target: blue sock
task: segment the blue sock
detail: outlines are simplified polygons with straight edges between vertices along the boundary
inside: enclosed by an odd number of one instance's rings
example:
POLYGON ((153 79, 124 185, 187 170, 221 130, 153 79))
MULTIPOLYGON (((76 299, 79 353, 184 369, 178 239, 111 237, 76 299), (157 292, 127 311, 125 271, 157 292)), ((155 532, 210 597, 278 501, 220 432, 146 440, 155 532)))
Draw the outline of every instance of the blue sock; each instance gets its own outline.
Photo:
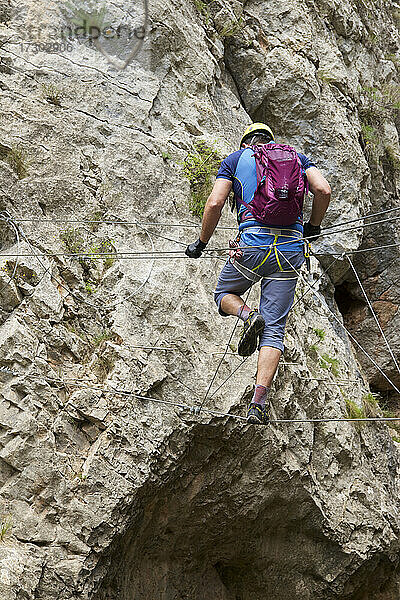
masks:
POLYGON ((251 403, 258 403, 261 407, 264 407, 266 403, 267 396, 270 389, 270 388, 266 387, 262 385, 258 384, 255 389, 251 403))
POLYGON ((244 321, 246 321, 249 316, 250 312, 252 312, 252 309, 245 304, 244 304, 238 309, 237 313, 237 317, 244 321))

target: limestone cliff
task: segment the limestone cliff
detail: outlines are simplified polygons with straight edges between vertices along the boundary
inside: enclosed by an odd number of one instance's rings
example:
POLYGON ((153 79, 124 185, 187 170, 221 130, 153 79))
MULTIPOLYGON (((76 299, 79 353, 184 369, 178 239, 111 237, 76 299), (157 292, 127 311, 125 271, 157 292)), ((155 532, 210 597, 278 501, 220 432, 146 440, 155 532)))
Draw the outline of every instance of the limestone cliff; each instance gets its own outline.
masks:
MULTIPOLYGON (((275 423, 262 429, 241 422, 254 378, 255 356, 241 364, 235 353, 235 338, 198 416, 185 407, 202 403, 234 324, 217 316, 211 295, 225 252, 215 252, 195 262, 183 257, 182 248, 196 237, 199 220, 188 208, 204 190, 190 168, 194 164, 207 180, 217 159, 236 149, 242 130, 253 120, 267 120, 279 137, 312 157, 333 186, 333 199, 325 227, 397 207, 400 181, 399 116, 399 4, 380 0, 283 0, 152 2, 143 47, 124 71, 115 68, 133 53, 146 8, 127 0, 102 3, 42 0, 0 0, 0 85, 1 89, 0 190, 0 384, 0 596, 2 600, 289 600, 397 600, 400 596, 399 551, 399 437, 383 423, 354 424, 344 421, 275 423), (102 25, 102 36, 96 42, 67 29, 86 20, 86 26, 102 25)), ((399 243, 398 211, 360 222, 385 221, 359 228, 359 220, 313 244, 312 275, 303 275, 286 334, 287 349, 274 384, 271 406, 274 419, 344 418, 351 410, 368 417, 396 407, 397 396, 387 379, 352 342, 341 325, 342 321, 395 385, 400 385, 398 372, 373 320, 345 252, 399 243), (380 392, 379 406, 369 391, 380 392)), ((397 358, 399 354, 398 247, 350 255, 397 358)), ((232 231, 220 227, 210 246, 225 249, 232 231)), ((220 225, 234 228, 234 219, 227 208, 220 225)))

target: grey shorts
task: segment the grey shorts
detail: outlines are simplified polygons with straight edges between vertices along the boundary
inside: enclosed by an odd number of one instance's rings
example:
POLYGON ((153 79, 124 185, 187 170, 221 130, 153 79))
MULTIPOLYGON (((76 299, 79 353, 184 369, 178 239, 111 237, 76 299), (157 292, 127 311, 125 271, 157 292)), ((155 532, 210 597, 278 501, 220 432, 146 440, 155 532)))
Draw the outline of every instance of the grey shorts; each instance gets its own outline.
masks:
POLYGON ((303 251, 277 253, 283 271, 280 270, 274 251, 266 259, 269 249, 245 248, 243 252, 243 257, 232 265, 228 260, 221 272, 214 294, 215 301, 222 316, 228 316, 221 310, 221 299, 228 294, 233 294, 241 296, 256 282, 261 281, 261 293, 259 310, 265 320, 265 329, 260 338, 259 347, 268 346, 284 350, 283 340, 287 317, 293 302, 298 275, 293 269, 299 270, 305 259, 303 251))

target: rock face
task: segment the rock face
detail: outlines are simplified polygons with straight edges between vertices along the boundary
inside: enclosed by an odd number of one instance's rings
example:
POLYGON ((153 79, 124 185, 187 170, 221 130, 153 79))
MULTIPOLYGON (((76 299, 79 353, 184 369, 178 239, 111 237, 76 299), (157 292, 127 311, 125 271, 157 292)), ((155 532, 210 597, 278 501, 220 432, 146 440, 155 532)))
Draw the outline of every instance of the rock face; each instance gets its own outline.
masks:
MULTIPOLYGON (((369 384, 395 403, 399 372, 384 343, 345 253, 398 243, 398 211, 350 224, 321 237, 314 247, 312 274, 302 276, 287 331, 285 355, 271 394, 272 424, 267 428, 248 427, 242 420, 254 380, 256 356, 240 363, 232 348, 222 356, 234 322, 218 317, 211 297, 225 251, 190 262, 181 251, 196 236, 199 220, 189 212, 188 156, 202 170, 215 153, 222 157, 235 149, 245 126, 253 120, 268 120, 278 136, 312 157, 331 182, 334 194, 325 227, 394 208, 398 199, 400 153, 398 139, 399 14, 396 3, 274 1, 151 3, 147 36, 139 52, 125 71, 115 69, 135 50, 145 9, 128 2, 112 2, 104 14, 90 2, 61 4, 28 0, 0 0, 0 76, 2 95, 0 158, 0 377, 2 381, 0 415, 0 597, 5 600, 265 600, 334 600, 398 600, 400 593, 399 554, 399 434, 382 423, 355 424, 341 421, 347 414, 382 415, 382 409, 369 393, 369 384), (103 26, 98 41, 64 33, 68 24, 86 21, 86 26, 103 26), (382 370, 377 369, 343 329, 342 321, 382 370), (189 408, 204 402, 200 416, 189 408), (303 422, 321 418, 340 419, 326 422, 303 422), (207 391, 222 357, 216 379, 207 391)), ((395 356, 399 360, 398 247, 349 255, 395 356)), ((210 246, 225 249, 231 232, 220 228, 210 246)), ((227 208, 220 225, 233 228, 234 221, 227 208)))

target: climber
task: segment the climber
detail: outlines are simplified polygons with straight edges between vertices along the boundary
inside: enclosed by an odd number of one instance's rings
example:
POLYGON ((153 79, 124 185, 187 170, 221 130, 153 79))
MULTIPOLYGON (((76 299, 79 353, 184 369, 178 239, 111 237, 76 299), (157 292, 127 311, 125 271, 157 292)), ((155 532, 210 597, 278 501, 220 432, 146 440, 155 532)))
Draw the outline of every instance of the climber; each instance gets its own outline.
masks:
POLYGON ((239 356, 250 356, 259 347, 256 386, 247 413, 247 422, 266 424, 270 421, 266 400, 284 348, 283 341, 287 316, 292 305, 298 276, 296 272, 304 262, 304 238, 317 239, 320 233, 320 226, 330 201, 331 190, 328 182, 310 159, 290 147, 277 144, 273 132, 267 124, 255 123, 246 128, 241 140, 240 148, 222 161, 211 193, 205 206, 200 237, 186 248, 186 254, 192 258, 200 258, 219 221, 222 209, 233 188, 239 231, 235 241, 230 242, 229 258, 222 270, 214 294, 215 301, 222 316, 234 315, 244 322, 238 346, 239 356), (261 294, 259 310, 247 306, 241 296, 257 281, 261 281, 261 294), (303 199, 309 187, 314 195, 310 219, 303 227, 302 212, 303 199), (271 180, 274 186, 267 188, 271 180), (261 190, 263 183, 267 191, 261 190), (264 215, 261 221, 260 212, 264 215))

